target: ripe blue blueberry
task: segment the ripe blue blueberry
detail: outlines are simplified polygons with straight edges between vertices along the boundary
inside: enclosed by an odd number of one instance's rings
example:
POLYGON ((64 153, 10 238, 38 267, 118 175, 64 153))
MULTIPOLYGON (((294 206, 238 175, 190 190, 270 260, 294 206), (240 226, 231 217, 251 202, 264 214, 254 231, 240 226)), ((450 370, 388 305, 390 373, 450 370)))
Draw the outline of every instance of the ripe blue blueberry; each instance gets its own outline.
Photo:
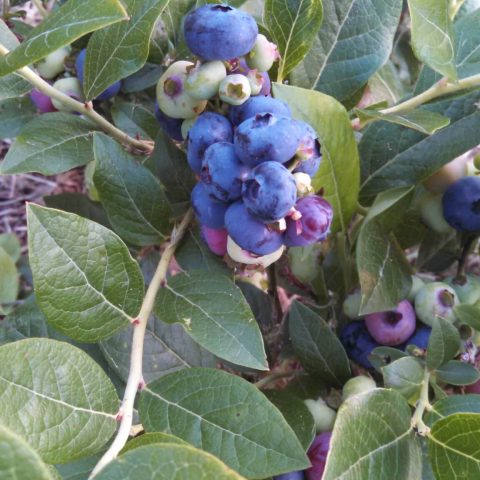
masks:
POLYGON ((241 161, 248 165, 253 167, 267 161, 273 161, 281 163, 285 163, 294 156, 300 142, 299 132, 296 121, 286 117, 278 117, 270 113, 264 113, 248 119, 239 125, 234 135, 235 150, 241 161))
POLYGON ((278 232, 269 228, 249 213, 243 203, 239 201, 231 205, 228 209, 225 216, 225 225, 228 232, 233 241, 243 249, 256 255, 267 255, 279 250, 282 246, 282 235, 278 232))
POLYGON ((454 309, 459 303, 458 297, 454 289, 445 283, 439 282, 433 282, 425 285, 420 289, 415 298, 415 310, 418 318, 424 323, 431 326, 435 317, 439 316, 453 323, 456 319, 454 309))
POLYGON ((248 14, 227 5, 219 4, 207 4, 190 12, 185 18, 184 25, 184 34, 187 45, 193 54, 205 60, 228 60, 245 55, 251 50, 255 43, 259 29, 254 19, 248 14))
POLYGON ((419 348, 423 349, 427 348, 431 332, 431 328, 426 326, 420 326, 413 334, 413 335, 404 342, 404 344, 398 347, 403 350, 409 345, 414 345, 419 348))
POLYGON ((312 177, 315 175, 320 165, 322 156, 320 150, 320 145, 316 131, 308 124, 302 121, 298 121, 297 123, 301 132, 300 142, 296 154, 296 159, 300 160, 300 164, 295 168, 294 173, 300 172, 305 173, 312 177))
POLYGON ((302 471, 294 471, 277 476, 273 477, 273 480, 304 480, 304 472, 302 471))
POLYGON ((259 165, 252 170, 248 178, 243 185, 242 192, 242 197, 245 205, 249 212, 266 223, 270 223, 285 217, 295 203, 297 190, 295 180, 292 175, 282 164, 275 162, 267 161, 259 165))
POLYGON ((155 116, 160 125, 165 132, 173 139, 179 141, 183 141, 182 131, 181 129, 183 121, 182 119, 171 118, 161 111, 158 105, 157 100, 155 103, 155 116))
POLYGON ((446 220, 455 230, 466 232, 480 232, 480 177, 464 177, 457 181, 448 188, 444 194, 442 199, 443 209, 443 213, 446 220))
POLYGON ((298 200, 295 207, 301 214, 301 219, 295 219, 292 217, 287 218, 287 229, 285 233, 285 244, 288 246, 307 246, 325 239, 329 232, 333 217, 333 208, 324 198, 314 195, 309 195, 298 200))
POLYGON ((228 205, 225 203, 219 201, 210 195, 205 185, 201 182, 198 182, 191 192, 191 198, 192 206, 198 219, 202 225, 204 225, 213 229, 219 229, 224 227, 225 223, 225 215, 228 205))
POLYGON ((279 117, 291 117, 291 112, 286 103, 268 96, 254 96, 249 98, 246 102, 239 106, 232 106, 229 110, 229 117, 234 126, 238 126, 246 120, 250 118, 254 117, 258 114, 266 113, 270 113, 279 117))
POLYGON ((265 269, 269 266, 277 261, 282 255, 285 249, 283 245, 273 252, 265 255, 257 255, 243 249, 228 235, 227 244, 227 251, 229 256, 233 261, 247 265, 253 265, 265 269))
POLYGON ((189 131, 188 137, 187 156, 188 162, 193 171, 200 175, 205 152, 209 146, 217 142, 232 142, 233 136, 233 129, 228 119, 220 114, 210 112, 206 112, 199 116, 189 131))
POLYGON ((218 142, 211 145, 206 149, 201 171, 201 178, 211 195, 222 201, 227 202, 233 201, 239 199, 241 195, 243 181, 245 180, 249 172, 248 167, 241 163, 235 153, 233 144, 225 142, 218 142))
POLYGON ((365 368, 373 368, 367 356, 374 350, 381 345, 375 341, 366 328, 365 321, 358 321, 354 321, 346 325, 341 332, 340 339, 349 357, 354 361, 365 368))
MULTIPOLYGON (((119 93, 121 86, 121 81, 117 81, 105 89, 101 94, 96 97, 96 100, 105 101, 115 96, 119 93)), ((84 49, 78 54, 75 65, 78 79, 83 85, 84 71, 84 66, 86 54, 86 49, 84 49)))
POLYGON ((416 325, 415 311, 409 301, 405 300, 398 304, 396 308, 390 311, 381 312, 369 314, 365 316, 365 324, 367 329, 371 335, 379 344, 383 345, 392 346, 399 345, 406 341, 414 332, 416 325))

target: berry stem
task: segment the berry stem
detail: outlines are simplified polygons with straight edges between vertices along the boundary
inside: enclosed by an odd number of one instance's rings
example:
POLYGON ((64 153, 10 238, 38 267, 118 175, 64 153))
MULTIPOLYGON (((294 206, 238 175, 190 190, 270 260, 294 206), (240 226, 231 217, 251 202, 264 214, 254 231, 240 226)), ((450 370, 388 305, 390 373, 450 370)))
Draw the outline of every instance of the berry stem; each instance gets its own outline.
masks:
POLYGON ((450 5, 449 9, 450 19, 453 20, 465 1, 466 0, 450 0, 450 5))
POLYGON ((412 428, 416 430, 419 435, 424 436, 428 435, 430 429, 423 421, 423 416, 426 410, 431 410, 431 405, 429 401, 429 389, 430 373, 426 367, 423 380, 419 399, 417 403, 416 408, 411 420, 411 424, 412 428))
POLYGON ((35 6, 40 14, 43 18, 47 17, 49 13, 43 5, 42 0, 32 0, 32 2, 35 6))
POLYGON ((126 443, 131 432, 135 397, 140 385, 144 385, 142 371, 144 340, 148 319, 153 309, 156 297, 159 290, 165 283, 168 268, 177 247, 187 231, 193 217, 193 210, 190 209, 179 224, 172 232, 170 243, 163 252, 154 275, 148 287, 139 313, 137 317, 139 321, 134 327, 129 374, 120 411, 121 417, 120 425, 115 438, 109 448, 96 465, 89 478, 93 478, 110 462, 116 457, 126 443))
POLYGON ((10 0, 3 0, 3 18, 4 20, 8 20, 10 8, 10 0))
POLYGON ((456 283, 462 284, 465 279, 465 272, 467 260, 470 253, 475 245, 475 240, 477 240, 477 235, 468 234, 463 234, 462 243, 463 249, 462 247, 462 252, 460 257, 456 275, 455 280, 456 283))
MULTIPOLYGON (((135 139, 131 137, 124 132, 113 125, 93 109, 89 103, 82 103, 72 98, 56 89, 43 79, 29 67, 24 67, 17 70, 18 73, 38 90, 48 96, 57 100, 70 107, 79 113, 90 119, 119 142, 120 144, 128 145, 137 150, 147 153, 151 153, 153 147, 151 143, 135 139)), ((10 51, 0 43, 0 55, 6 55, 10 51)))

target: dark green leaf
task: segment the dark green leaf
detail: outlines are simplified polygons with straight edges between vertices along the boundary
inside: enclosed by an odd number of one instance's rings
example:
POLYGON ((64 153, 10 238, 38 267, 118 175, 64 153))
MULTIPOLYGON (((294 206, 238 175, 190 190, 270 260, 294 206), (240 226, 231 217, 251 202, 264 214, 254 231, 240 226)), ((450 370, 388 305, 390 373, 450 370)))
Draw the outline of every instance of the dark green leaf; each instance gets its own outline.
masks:
POLYGON ((399 73, 391 60, 388 60, 386 64, 375 73, 369 80, 368 84, 372 103, 377 103, 382 101, 386 101, 388 106, 395 104, 401 100, 406 94, 405 89, 399 77, 399 73))
POLYGON ((408 355, 397 360, 382 368, 383 377, 386 388, 392 388, 400 393, 409 400, 416 400, 423 382, 424 372, 424 368, 419 360, 408 355))
POLYGON ((429 369, 436 369, 454 357, 458 352, 460 344, 460 337, 457 329, 448 321, 440 317, 436 317, 433 322, 432 329, 429 339, 427 350, 427 358, 426 362, 429 369))
POLYGON ((442 381, 454 385, 469 385, 474 383, 480 379, 480 373, 475 367, 470 364, 455 360, 450 360, 437 369, 436 372, 437 378, 442 381))
POLYGON ((143 279, 138 265, 131 257, 126 247, 114 233, 100 225, 76 215, 29 204, 28 211, 30 260, 38 303, 49 322, 56 328, 70 337, 80 341, 94 342, 107 337, 129 324, 139 311, 143 296, 143 279))
POLYGON ((31 172, 38 172, 44 175, 52 175, 66 171, 78 166, 85 165, 92 160, 93 156, 92 144, 93 140, 92 132, 97 128, 88 121, 73 114, 56 112, 44 114, 34 119, 25 126, 8 152, 0 168, 0 174, 13 174, 31 172))
POLYGON ((401 125, 418 131, 425 134, 431 134, 439 130, 450 124, 450 119, 437 113, 419 109, 405 112, 387 114, 371 109, 353 109, 363 123, 373 120, 381 120, 401 125))
POLYGON ((359 180, 359 162, 356 144, 349 118, 343 106, 334 99, 318 92, 305 90, 300 88, 283 85, 275 83, 273 87, 274 96, 288 103, 294 116, 311 124, 318 133, 323 157, 321 165, 312 182, 315 190, 324 189, 324 196, 332 205, 334 209, 334 218, 331 232, 346 231, 351 217, 357 206, 358 192, 357 187, 359 180))
POLYGON ((20 98, 12 98, 0 101, 0 138, 12 138, 17 136, 27 123, 34 119, 36 115, 36 109, 28 97, 22 97, 20 98))
POLYGON ((20 68, 35 62, 46 56, 50 53, 62 47, 70 44, 75 40, 90 32, 100 29, 108 25, 127 19, 127 13, 119 0, 104 0, 100 3, 96 0, 71 0, 52 13, 34 29, 30 33, 24 42, 7 55, 0 58, 0 77, 9 74, 20 68))
POLYGON ((411 419, 411 410, 406 400, 398 392, 382 389, 376 389, 364 394, 355 395, 346 400, 341 406, 337 416, 330 445, 330 449, 324 474, 322 480, 357 480, 362 479, 391 480, 393 471, 396 480, 410 480, 419 478, 421 470, 421 453, 419 445, 415 441, 410 423, 411 419))
POLYGON ((163 321, 170 323, 180 322, 192 338, 203 347, 217 356, 235 364, 261 370, 268 370, 262 338, 258 325, 249 306, 238 287, 227 277, 221 274, 212 272, 208 272, 208 282, 205 281, 205 272, 200 270, 176 275, 169 280, 165 287, 160 290, 155 307, 155 313, 163 321))
POLYGON ((458 259, 459 248, 457 239, 456 232, 452 231, 445 234, 426 235, 421 242, 416 263, 416 268, 436 272, 442 271, 449 267, 452 263, 458 259))
POLYGON ((36 452, 20 437, 5 427, 0 425, 0 477, 4 480, 18 480, 31 478, 37 480, 53 480, 46 466, 36 452))
POLYGON ((256 387, 239 377, 217 370, 195 368, 173 373, 147 386, 142 392, 140 397, 139 410, 142 423, 147 431, 163 431, 174 434, 194 445, 203 448, 218 457, 241 474, 251 478, 261 478, 285 472, 306 468, 308 464, 303 448, 281 414, 256 387))
POLYGON ((295 433, 298 439, 306 452, 314 439, 316 433, 314 420, 309 410, 301 399, 286 391, 272 390, 266 390, 262 393, 279 409, 287 422, 295 433))
POLYGON ((449 13, 450 3, 448 0, 408 0, 411 20, 412 40, 412 46, 417 58, 435 70, 453 80, 457 80, 457 73, 455 63, 455 54, 452 24, 449 13))
POLYGON ((251 308, 256 319, 261 328, 271 328, 273 325, 273 316, 272 299, 265 291, 251 283, 246 278, 245 281, 241 280, 237 281, 237 285, 241 290, 251 308))
POLYGON ((119 23, 98 31, 93 34, 89 42, 85 62, 84 91, 87 99, 93 99, 115 82, 139 70, 146 62, 148 55, 150 38, 156 21, 171 0, 123 0, 129 16, 129 21, 119 23))
POLYGON ((161 432, 154 432, 150 433, 144 433, 138 436, 127 442, 127 443, 121 452, 122 455, 127 452, 140 447, 152 444, 167 444, 189 445, 188 443, 181 439, 173 435, 161 432))
POLYGON ((158 133, 160 126, 153 112, 141 104, 131 103, 118 99, 117 98, 112 107, 111 112, 114 122, 122 131, 135 138, 154 139, 158 133))
POLYGON ((94 182, 113 228, 125 241, 133 245, 140 246, 150 245, 159 243, 165 239, 170 229, 170 215, 171 211, 162 186, 148 169, 135 161, 134 157, 127 153, 118 142, 102 134, 94 134, 94 154, 96 162, 94 177, 94 182))
POLYGON ((140 92, 156 85, 160 77, 165 70, 165 67, 161 65, 150 63, 146 63, 139 71, 124 79, 122 83, 122 91, 129 93, 133 93, 140 92))
POLYGON ((455 313, 460 323, 466 324, 470 326, 476 330, 480 330, 480 307, 473 305, 468 305, 459 305, 454 307, 455 313))
POLYGON ((95 466, 101 458, 102 454, 97 454, 97 455, 81 459, 74 462, 69 463, 60 465, 56 465, 56 468, 60 474, 62 480, 87 480, 90 474, 95 466))
POLYGON ((480 477, 480 447, 479 443, 480 423, 480 414, 472 413, 457 413, 437 421, 433 426, 428 438, 428 448, 433 470, 437 480, 468 479, 474 479, 480 477))
POLYGON ((201 450, 196 449, 190 446, 166 444, 154 444, 141 447, 125 454, 109 463, 95 478, 99 480, 170 480, 174 479, 217 480, 245 480, 240 475, 226 467, 223 463, 213 456, 201 450))
POLYGON ((391 52, 393 39, 401 11, 402 3, 396 0, 323 0, 324 20, 310 51, 303 61, 292 73, 291 78, 295 85, 318 90, 333 96, 342 101, 365 84, 368 80, 387 60, 391 52))
POLYGON ((480 414, 480 395, 476 394, 463 394, 461 395, 452 395, 438 401, 433 405, 431 410, 427 412, 425 419, 426 424, 431 427, 436 421, 456 413, 475 413, 480 414))
POLYGON ((66 343, 47 339, 28 339, 4 345, 0 349, 0 422, 21 436, 49 463, 66 462, 99 452, 114 433, 117 425, 116 418, 119 403, 114 387, 105 373, 89 356, 80 350, 66 343), (75 443, 75 448, 71 449, 71 443, 75 443))
POLYGON ((278 81, 282 81, 290 72, 305 56, 308 52, 320 28, 323 17, 322 0, 298 0, 286 2, 282 0, 266 0, 265 5, 264 18, 265 24, 271 36, 271 40, 277 44, 281 58, 278 70, 278 81))
POLYGON ((289 316, 289 333, 295 352, 305 369, 331 384, 342 386, 351 375, 348 358, 340 342, 323 319, 311 310, 295 300, 291 308, 289 316))

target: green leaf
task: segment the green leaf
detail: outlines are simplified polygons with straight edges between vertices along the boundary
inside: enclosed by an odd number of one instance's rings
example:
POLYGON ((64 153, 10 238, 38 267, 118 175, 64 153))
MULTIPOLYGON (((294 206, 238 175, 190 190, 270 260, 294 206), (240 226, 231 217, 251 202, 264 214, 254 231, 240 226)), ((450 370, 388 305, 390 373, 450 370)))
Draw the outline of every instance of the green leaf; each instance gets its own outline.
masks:
POLYGON ((378 103, 386 100, 388 106, 394 105, 398 102, 405 96, 406 92, 395 66, 390 59, 386 64, 377 71, 369 80, 368 85, 372 103, 378 103))
POLYGON ((459 322, 470 326, 476 330, 480 330, 480 307, 473 305, 468 305, 465 304, 454 307, 455 314, 459 321, 459 322))
POLYGON ((458 243, 455 230, 444 234, 426 235, 422 240, 415 265, 417 269, 430 270, 428 271, 438 272, 442 271, 449 267, 452 263, 458 259, 458 243))
POLYGON ((432 326, 432 330, 429 338, 427 350, 427 357, 426 361, 428 369, 436 369, 454 357, 458 352, 460 345, 460 336, 458 330, 448 321, 440 317, 435 317, 432 326))
POLYGON ((146 480, 170 480, 174 479, 217 480, 245 480, 212 455, 189 446, 165 444, 155 444, 141 447, 125 454, 109 463, 95 478, 99 480, 133 480, 137 479, 146 480))
POLYGON ((144 290, 143 279, 138 265, 130 255, 126 247, 114 233, 100 225, 76 215, 33 205, 29 205, 27 210, 29 237, 30 260, 38 303, 49 322, 57 329, 70 337, 80 341, 95 342, 107 337, 129 324, 140 309, 144 290))
POLYGON ((33 86, 17 74, 11 74, 0 78, 0 100, 4 100, 18 97, 25 94, 30 92, 32 90, 33 86))
POLYGON ((34 29, 30 33, 23 43, 6 55, 0 58, 0 76, 4 76, 45 57, 50 53, 69 44, 86 34, 122 20, 127 20, 127 13, 119 0, 104 0, 100 3, 96 0, 71 0, 52 13, 34 29))
POLYGON ((295 300, 289 314, 289 333, 295 353, 300 362, 307 371, 316 375, 330 384, 340 387, 350 378, 351 374, 348 358, 342 345, 323 319, 308 308, 295 300))
POLYGON ((480 92, 474 92, 452 99, 442 100, 419 108, 447 116, 450 120, 450 125, 429 136, 420 133, 402 126, 384 122, 376 122, 367 128, 360 142, 359 146, 362 163, 362 176, 363 180, 360 194, 362 199, 370 200, 379 193, 387 189, 418 184, 447 163, 480 143, 480 111, 474 105, 480 100, 480 92), (384 148, 387 143, 390 148, 384 148))
MULTIPOLYGON (((242 279, 237 277, 237 285, 241 290, 245 298, 250 306, 257 321, 261 328, 267 329, 273 327, 274 323, 273 306, 273 300, 264 290, 251 283, 248 278, 242 279)), ((262 282, 264 280, 260 277, 262 282)))
POLYGON ((384 113, 371 109, 354 109, 362 123, 374 120, 381 120, 401 125, 416 130, 425 134, 431 134, 449 125, 450 119, 442 115, 436 113, 418 109, 409 111, 402 113, 384 113))
POLYGON ((0 19, 0 43, 10 50, 14 49, 21 44, 16 36, 13 32, 12 32, 3 19, 0 19))
POLYGON ((255 386, 241 378, 219 370, 195 368, 181 371, 166 376, 143 389, 140 396, 139 409, 141 421, 147 431, 164 431, 175 435, 215 455, 232 468, 241 474, 251 478, 262 478, 290 471, 306 468, 309 464, 303 449, 292 430, 280 413, 255 386))
POLYGON ((27 124, 36 117, 36 109, 28 97, 23 97, 19 98, 11 98, 6 100, 0 101, 0 138, 11 138, 16 137, 25 126, 27 124))
POLYGON ((21 247, 20 242, 18 238, 15 234, 11 233, 0 234, 0 248, 3 248, 6 253, 10 256, 15 263, 20 259, 21 253, 21 247))
POLYGON ((419 360, 408 355, 397 360, 382 368, 382 372, 384 380, 385 387, 394 389, 400 393, 409 400, 415 401, 417 398, 423 382, 424 372, 424 368, 419 360))
POLYGON ((174 275, 159 292, 155 306, 155 313, 163 322, 172 323, 177 322, 182 324, 188 333, 197 343, 217 356, 235 364, 261 370, 268 370, 263 342, 259 328, 251 310, 238 287, 227 277, 219 273, 209 272, 207 283, 204 271, 192 271, 188 273, 174 275))
POLYGON ((426 413, 425 420, 426 424, 431 427, 436 421, 456 413, 475 413, 480 414, 480 395, 476 394, 463 394, 461 395, 452 395, 445 398, 434 403, 431 410, 426 413))
POLYGON ((391 480, 393 471, 396 480, 410 480, 419 478, 421 470, 421 451, 414 439, 414 434, 410 425, 411 411, 407 402, 398 392, 382 389, 376 389, 366 393, 352 396, 343 403, 337 415, 324 474, 321 480, 357 480, 362 479, 391 480))
POLYGON ((322 23, 323 15, 322 0, 297 0, 286 2, 282 0, 266 0, 264 12, 264 20, 272 41, 277 44, 281 58, 278 69, 278 81, 281 82, 299 62, 303 59, 310 49, 322 23))
POLYGON ((85 62, 84 92, 87 99, 93 99, 115 82, 124 78, 140 69, 146 62, 148 55, 150 38, 156 21, 171 0, 123 0, 129 16, 129 21, 115 24, 107 28, 95 32, 89 40, 85 62))
POLYGON ((311 444, 315 436, 316 432, 314 420, 310 412, 305 404, 301 399, 286 391, 272 390, 262 391, 268 399, 279 409, 287 422, 295 433, 305 452, 311 444))
POLYGON ((138 246, 143 246, 161 243, 169 233, 170 227, 170 215, 171 211, 162 186, 148 169, 135 161, 134 157, 127 153, 120 144, 106 135, 96 133, 94 137, 94 143, 93 147, 96 164, 94 176, 94 182, 113 228, 126 242, 138 246))
POLYGON ((1 304, 14 302, 17 298, 19 289, 19 275, 14 261, 8 253, 0 246, 0 315, 1 313, 1 304))
POLYGON ((467 479, 474 479, 480 477, 480 451, 478 442, 480 430, 480 414, 470 413, 459 413, 449 416, 436 422, 433 426, 428 438, 428 445, 429 455, 434 473, 437 480, 447 480, 464 478, 467 479))
POLYGON ((88 121, 73 114, 56 112, 44 114, 34 119, 25 126, 8 152, 0 167, 0 174, 14 174, 32 172, 38 172, 44 175, 52 175, 64 172, 78 166, 85 165, 93 159, 93 141, 92 132, 97 128, 88 121))
POLYGON ((31 478, 37 480, 53 480, 46 465, 42 461, 36 452, 20 437, 5 427, 0 424, 0 477, 4 480, 17 480, 31 478))
POLYGON ((365 84, 368 80, 387 60, 391 52, 394 35, 397 28, 402 6, 401 2, 394 0, 323 0, 324 22, 310 51, 303 61, 291 74, 292 84, 321 91, 343 101, 365 84))
POLYGON ((0 422, 20 435, 40 454, 44 461, 51 463, 63 463, 99 452, 114 433, 117 425, 116 416, 119 404, 115 389, 104 371, 84 352, 66 343, 47 339, 28 339, 1 346, 0 354, 0 422))
POLYGON ((403 351, 393 347, 382 346, 374 348, 368 356, 368 359, 372 365, 378 372, 382 373, 382 368, 387 366, 396 360, 406 357, 408 355, 403 351))
POLYGON ((134 138, 154 139, 160 130, 160 126, 153 112, 140 104, 132 103, 121 100, 117 98, 112 107, 111 112, 114 123, 123 131, 134 138))
POLYGON ((135 93, 140 92, 156 85, 160 77, 166 68, 164 66, 151 63, 146 63, 140 70, 122 81, 122 91, 126 93, 135 93))
POLYGON ((293 116, 311 124, 318 133, 323 157, 320 167, 312 181, 313 187, 317 191, 323 188, 325 199, 331 203, 334 209, 334 217, 331 231, 334 232, 347 230, 350 219, 357 206, 359 176, 359 163, 357 147, 348 115, 344 107, 334 99, 321 93, 275 83, 273 87, 273 93, 275 97, 286 102, 292 110, 293 116))
MULTIPOLYGON (((215 367, 216 363, 215 357, 203 349, 191 339, 182 326, 177 324, 169 325, 152 316, 147 325, 144 343, 143 362, 143 377, 145 382, 149 383, 165 375, 181 369, 193 367, 215 367)), ((125 383, 128 379, 132 346, 133 326, 119 332, 108 339, 101 342, 100 346, 104 356, 111 367, 125 383)))
POLYGON ((144 433, 138 436, 127 442, 127 443, 120 453, 122 455, 131 450, 144 446, 152 444, 168 444, 189 445, 188 443, 181 439, 173 435, 161 432, 155 432, 151 433, 144 433))
POLYGON ((362 226, 358 239, 356 255, 358 272, 362 294, 362 299, 360 313, 365 314, 390 310, 396 307, 401 300, 405 299, 411 287, 411 280, 410 267, 402 250, 392 235, 388 235, 378 220, 372 220, 362 226))
POLYGON ((56 469, 60 474, 62 480, 86 480, 102 456, 102 454, 98 454, 90 457, 83 458, 74 462, 70 462, 66 464, 56 465, 56 469))
POLYGON ((480 379, 480 373, 473 365, 455 360, 450 360, 436 369, 436 374, 438 379, 446 383, 463 386, 472 384, 476 382, 480 379))
POLYGON ((455 65, 455 52, 452 25, 449 14, 450 1, 446 0, 408 0, 411 20, 412 40, 412 46, 417 58, 435 70, 453 80, 457 80, 457 73, 455 65))

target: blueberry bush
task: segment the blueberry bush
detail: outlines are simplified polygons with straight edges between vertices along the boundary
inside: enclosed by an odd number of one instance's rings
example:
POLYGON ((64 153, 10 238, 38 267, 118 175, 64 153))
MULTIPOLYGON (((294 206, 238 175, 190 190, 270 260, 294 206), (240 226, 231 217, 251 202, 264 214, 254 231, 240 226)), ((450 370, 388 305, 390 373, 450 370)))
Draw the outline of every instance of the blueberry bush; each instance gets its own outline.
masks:
POLYGON ((24 1, 4 1, 0 23, 0 133, 12 143, 0 166, 1 176, 33 173, 48 176, 81 168, 86 192, 46 196, 43 205, 28 203, 28 261, 14 235, 0 236, 0 479, 110 479, 443 480, 480 478, 480 277, 478 236, 480 232, 480 158, 474 155, 480 140, 480 0, 234 0, 221 4, 199 0, 100 0, 34 1, 39 21, 24 22, 24 1))

